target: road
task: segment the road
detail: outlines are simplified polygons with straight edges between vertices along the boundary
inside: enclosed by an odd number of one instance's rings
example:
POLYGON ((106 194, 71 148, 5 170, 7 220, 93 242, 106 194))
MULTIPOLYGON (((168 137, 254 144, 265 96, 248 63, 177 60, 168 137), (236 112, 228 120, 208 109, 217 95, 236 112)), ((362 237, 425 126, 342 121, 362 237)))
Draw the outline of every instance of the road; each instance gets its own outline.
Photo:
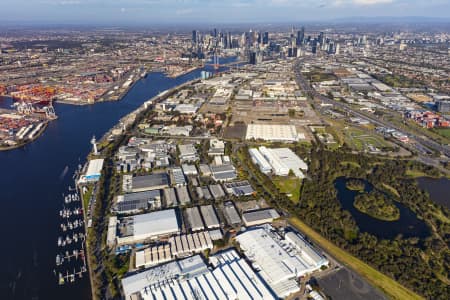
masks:
POLYGON ((217 138, 214 136, 182 136, 170 135, 152 134, 138 131, 134 131, 135 135, 139 136, 140 137, 154 137, 168 139, 172 139, 191 140, 209 140, 217 138))
POLYGON ((430 164, 444 170, 440 164, 439 159, 427 156, 423 153, 428 149, 440 153, 446 156, 445 160, 450 159, 450 147, 438 143, 424 136, 420 136, 411 132, 404 132, 402 129, 387 121, 379 119, 373 115, 357 111, 347 104, 342 102, 331 99, 320 94, 313 89, 301 73, 299 68, 301 61, 295 65, 296 81, 300 88, 311 96, 313 99, 323 103, 332 105, 350 113, 355 116, 368 120, 377 126, 395 129, 395 130, 408 136, 413 143, 411 144, 419 154, 419 160, 427 164, 430 164))

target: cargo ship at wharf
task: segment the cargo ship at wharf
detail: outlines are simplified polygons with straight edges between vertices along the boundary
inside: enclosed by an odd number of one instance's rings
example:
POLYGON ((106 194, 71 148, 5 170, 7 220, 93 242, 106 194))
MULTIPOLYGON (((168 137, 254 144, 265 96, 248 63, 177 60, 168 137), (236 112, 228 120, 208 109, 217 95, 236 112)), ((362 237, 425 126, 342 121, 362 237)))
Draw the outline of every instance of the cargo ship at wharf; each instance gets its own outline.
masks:
POLYGON ((31 104, 19 103, 16 102, 12 106, 17 108, 17 110, 5 109, 0 109, 0 133, 3 132, 0 136, 0 151, 6 151, 22 147, 34 141, 44 133, 50 121, 57 119, 57 117, 52 106, 47 106, 41 109, 34 108, 31 104))

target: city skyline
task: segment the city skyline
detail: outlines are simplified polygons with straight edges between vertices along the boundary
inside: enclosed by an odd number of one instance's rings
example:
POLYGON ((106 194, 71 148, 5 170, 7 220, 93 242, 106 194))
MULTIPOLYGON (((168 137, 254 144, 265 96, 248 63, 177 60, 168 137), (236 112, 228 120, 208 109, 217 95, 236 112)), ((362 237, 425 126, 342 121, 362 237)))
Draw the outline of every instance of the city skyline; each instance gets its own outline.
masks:
POLYGON ((128 299, 370 299, 450 299, 449 273, 450 197, 450 19, 427 17, 348 17, 336 13, 340 8, 348 13, 391 11, 401 1, 323 1, 333 6, 300 7, 300 2, 254 0, 234 5, 209 1, 144 1, 153 10, 141 8, 132 24, 124 3, 138 5, 137 0, 112 4, 91 0, 59 2, 46 2, 32 17, 32 6, 23 9, 22 21, 10 10, 4 13, 14 23, 0 23, 0 154, 3 240, 8 241, 0 252, 7 260, 0 278, 0 299, 128 299), (334 21, 306 21, 304 17, 327 18, 333 12, 334 21), (119 7, 123 18, 109 11, 119 7))
POLYGON ((254 0, 234 0, 230 1, 202 0, 170 0, 166 1, 154 0, 121 0, 112 2, 101 0, 19 0, 14 2, 9 1, 3 5, 4 18, 3 22, 10 24, 94 24, 115 24, 128 25, 198 23, 212 23, 261 22, 272 23, 302 21, 337 21, 355 17, 360 17, 376 18, 380 17, 401 18, 416 16, 414 20, 449 20, 450 2, 442 0, 421 1, 391 0, 324 0, 320 1, 254 0))

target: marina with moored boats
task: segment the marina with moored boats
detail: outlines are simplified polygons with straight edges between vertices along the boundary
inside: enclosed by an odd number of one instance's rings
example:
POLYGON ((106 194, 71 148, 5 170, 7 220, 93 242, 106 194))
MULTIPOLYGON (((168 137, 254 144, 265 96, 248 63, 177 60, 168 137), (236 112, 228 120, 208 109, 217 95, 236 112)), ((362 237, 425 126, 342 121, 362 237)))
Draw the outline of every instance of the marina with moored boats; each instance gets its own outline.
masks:
POLYGON ((81 198, 76 189, 69 187, 69 194, 63 194, 63 208, 58 212, 61 219, 60 228, 60 235, 57 240, 57 244, 58 248, 55 260, 56 266, 54 273, 57 278, 58 284, 62 285, 75 282, 77 278, 82 278, 83 274, 87 272, 87 266, 85 252, 85 240, 86 236, 84 228, 84 223, 83 210, 81 207, 81 198))

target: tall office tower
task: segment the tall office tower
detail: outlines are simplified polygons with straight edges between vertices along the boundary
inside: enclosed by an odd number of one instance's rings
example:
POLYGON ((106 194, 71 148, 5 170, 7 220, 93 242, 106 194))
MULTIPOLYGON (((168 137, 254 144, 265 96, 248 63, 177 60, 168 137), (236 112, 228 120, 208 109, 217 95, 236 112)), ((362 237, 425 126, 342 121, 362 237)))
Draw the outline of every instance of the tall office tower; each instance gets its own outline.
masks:
POLYGON ((223 49, 227 49, 228 47, 228 39, 225 37, 221 36, 220 39, 220 45, 223 49))
POLYGON ((217 30, 218 29, 214 28, 213 35, 215 37, 217 37, 217 30))
POLYGON ((319 38, 318 42, 320 45, 321 49, 325 50, 326 48, 326 38, 323 32, 321 32, 320 35, 320 40, 319 38))
POLYGON ((298 46, 302 45, 305 37, 304 34, 304 27, 302 27, 301 30, 297 31, 297 46, 298 46))
POLYGON ((230 49, 233 48, 232 37, 232 36, 229 32, 227 33, 228 45, 230 49))
POLYGON ((237 39, 232 39, 232 48, 238 48, 240 47, 239 40, 237 39))
POLYGON ((250 41, 250 45, 253 46, 257 43, 257 33, 258 32, 255 31, 251 32, 250 36, 251 40, 250 41))
POLYGON ((319 44, 320 43, 321 43, 321 45, 324 38, 324 33, 322 32, 321 31, 318 37, 319 44))
POLYGON ((250 51, 249 54, 249 64, 257 65, 255 64, 257 63, 256 52, 254 51, 250 51))
POLYGON ((261 44, 262 40, 262 36, 260 32, 257 32, 257 43, 260 44, 261 44))
POLYGON ((263 39, 262 37, 262 42, 265 46, 266 45, 269 43, 269 34, 268 32, 264 32, 263 39))
POLYGON ((251 28, 249 32, 245 32, 246 36, 245 37, 245 44, 248 48, 252 43, 252 40, 253 32, 251 28))
POLYGON ((297 44, 296 39, 297 38, 293 37, 291 39, 291 46, 292 48, 296 47, 297 44))
POLYGON ((331 42, 329 38, 325 38, 324 37, 323 42, 321 45, 321 50, 326 51, 328 51, 329 47, 329 43, 331 42))
POLYGON ((317 53, 317 40, 313 40, 312 43, 312 53, 315 54, 317 53))
POLYGON ((338 55, 340 54, 340 45, 338 44, 336 44, 335 50, 335 54, 338 55))
POLYGON ((334 43, 332 42, 328 44, 328 48, 327 50, 328 54, 335 54, 335 50, 334 43))
POLYGON ((192 32, 192 43, 195 44, 197 43, 197 32, 198 31, 194 30, 192 32))

